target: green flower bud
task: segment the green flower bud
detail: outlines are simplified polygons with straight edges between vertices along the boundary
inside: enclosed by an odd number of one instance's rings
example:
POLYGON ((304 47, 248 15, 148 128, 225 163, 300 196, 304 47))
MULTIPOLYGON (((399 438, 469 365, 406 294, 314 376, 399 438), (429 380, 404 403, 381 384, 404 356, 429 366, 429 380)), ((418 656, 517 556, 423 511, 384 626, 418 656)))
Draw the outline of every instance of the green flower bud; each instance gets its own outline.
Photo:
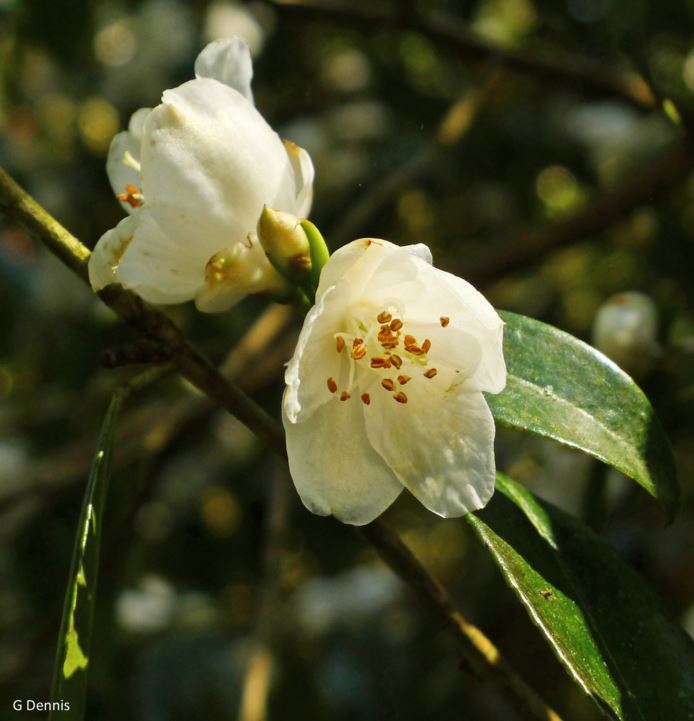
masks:
POLYGON ((257 234, 261 244, 269 260, 279 273, 295 283, 302 283, 311 273, 311 258, 309 241, 297 217, 291 213, 280 211, 264 206, 257 225, 257 234))

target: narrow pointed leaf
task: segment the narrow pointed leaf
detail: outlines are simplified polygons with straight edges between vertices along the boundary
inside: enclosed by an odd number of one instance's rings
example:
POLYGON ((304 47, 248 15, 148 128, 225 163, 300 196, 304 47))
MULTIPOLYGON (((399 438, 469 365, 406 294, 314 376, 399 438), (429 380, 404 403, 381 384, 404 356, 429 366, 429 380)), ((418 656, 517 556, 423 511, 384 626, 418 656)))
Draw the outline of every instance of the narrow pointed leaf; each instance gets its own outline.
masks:
POLYGON ((545 502, 541 502, 515 482, 498 473, 496 494, 486 508, 466 518, 491 553, 504 577, 571 676, 593 699, 608 717, 622 721, 669 721, 694 718, 694 644, 678 626, 666 617, 657 600, 643 582, 604 541, 576 519, 545 502))
POLYGON ((52 702, 62 702, 62 710, 53 710, 48 718, 52 721, 76 721, 84 718, 84 709, 87 679, 90 660, 90 650, 98 568, 99 550, 103 521, 103 512, 111 465, 111 455, 116 421, 125 393, 120 391, 114 395, 102 426, 97 448, 92 464, 80 514, 68 582, 58 642, 51 697, 52 702))
POLYGON ((664 505, 670 515, 674 514, 679 498, 679 492, 672 453, 668 440, 648 400, 633 380, 600 352, 570 335, 551 326, 517 314, 500 312, 505 322, 504 349, 508 370, 507 387, 501 394, 486 396, 494 417, 500 424, 534 433, 584 451, 631 477, 664 505))

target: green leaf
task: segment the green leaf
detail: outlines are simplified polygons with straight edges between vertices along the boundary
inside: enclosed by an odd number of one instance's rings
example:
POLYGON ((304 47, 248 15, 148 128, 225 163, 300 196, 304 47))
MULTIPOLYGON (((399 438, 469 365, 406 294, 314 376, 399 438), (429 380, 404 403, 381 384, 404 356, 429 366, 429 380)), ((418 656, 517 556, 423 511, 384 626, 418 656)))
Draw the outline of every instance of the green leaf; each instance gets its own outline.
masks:
POLYGON ((584 451, 631 477, 664 505, 670 515, 674 514, 679 498, 679 489, 670 445, 649 401, 631 378, 597 350, 568 334, 544 323, 508 312, 500 312, 505 322, 504 349, 508 370, 507 387, 501 394, 486 396, 494 417, 500 424, 534 433, 584 451))
POLYGON ((63 703, 63 707, 69 704, 69 710, 53 710, 48 717, 52 721, 75 721, 84 717, 84 709, 98 571, 99 551, 104 506, 111 466, 111 456, 116 420, 126 392, 121 390, 114 394, 101 429, 96 453, 93 460, 81 509, 61 623, 53 679, 51 701, 63 703))
POLYGON ((545 502, 541 502, 512 480, 498 473, 496 494, 486 508, 466 518, 491 552, 506 581, 518 597, 569 673, 609 717, 623 721, 669 721, 694 718, 694 644, 679 627, 667 619, 653 595, 636 574, 624 564, 607 544, 576 519, 545 502))

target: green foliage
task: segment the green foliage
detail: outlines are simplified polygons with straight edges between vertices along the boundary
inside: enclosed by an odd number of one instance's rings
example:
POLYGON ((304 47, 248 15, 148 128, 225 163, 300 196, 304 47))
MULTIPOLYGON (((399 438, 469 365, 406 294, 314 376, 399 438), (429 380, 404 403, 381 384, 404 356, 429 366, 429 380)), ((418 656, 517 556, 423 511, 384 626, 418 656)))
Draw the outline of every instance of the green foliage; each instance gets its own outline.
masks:
POLYGON ((501 312, 505 323, 504 347, 508 371, 507 387, 501 394, 486 396, 494 417, 501 424, 538 434, 583 451, 616 468, 636 481, 673 514, 678 502, 679 492, 670 445, 649 401, 631 378, 597 350, 566 333, 544 323, 509 312, 501 312))
POLYGON ((623 563, 606 543, 575 519, 551 505, 540 501, 514 481, 500 474, 497 478, 497 491, 491 503, 483 510, 467 517, 479 538, 487 546, 509 585, 521 601, 567 671, 610 717, 622 721, 672 721, 694 716, 694 647, 690 639, 664 615, 658 602, 636 574, 623 563))
POLYGON ((53 703, 62 701, 69 705, 69 710, 51 712, 50 719, 83 719, 95 602, 104 506, 111 469, 111 457, 116 421, 126 392, 121 390, 114 394, 102 426, 96 451, 91 468, 79 518, 58 642, 51 695, 53 703))

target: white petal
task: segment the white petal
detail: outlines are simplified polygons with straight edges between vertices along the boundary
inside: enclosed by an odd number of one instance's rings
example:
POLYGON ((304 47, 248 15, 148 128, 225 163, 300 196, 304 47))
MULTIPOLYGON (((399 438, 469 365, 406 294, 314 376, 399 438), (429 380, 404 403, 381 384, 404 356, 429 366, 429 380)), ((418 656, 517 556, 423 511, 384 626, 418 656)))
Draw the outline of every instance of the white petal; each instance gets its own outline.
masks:
MULTIPOLYGON (((136 163, 140 163, 140 153, 143 125, 151 110, 150 108, 142 108, 131 115, 128 130, 119 133, 112 139, 107 159, 106 170, 113 190, 116 195, 123 193, 127 184, 141 188, 141 181, 140 172, 126 158, 126 152, 136 163)), ((119 201, 122 207, 130 214, 134 213, 135 208, 127 202, 119 201)))
POLYGON ((285 381, 288 387, 284 400, 285 412, 292 423, 308 419, 319 407, 333 398, 327 389, 327 379, 333 377, 341 390, 348 390, 347 378, 349 363, 345 353, 337 353, 336 348, 335 332, 342 327, 341 319, 351 291, 346 282, 325 292, 307 315, 299 337, 294 355, 287 367, 285 374, 285 381))
POLYGON ((302 148, 288 140, 284 140, 283 142, 293 170, 294 171, 296 192, 295 203, 295 207, 289 211, 300 218, 307 218, 310 211, 313 197, 313 182, 315 173, 313 164, 309 154, 302 148))
POLYGON ((254 230, 264 203, 273 204, 284 188, 288 197, 294 197, 294 183, 290 164, 281 141, 251 104, 236 91, 211 79, 197 79, 164 93, 164 102, 151 113, 145 124, 142 159, 144 195, 151 212, 163 230, 181 244, 196 246, 202 265, 219 250, 244 240, 248 232, 254 230))
POLYGON ((438 270, 437 275, 453 292, 458 300, 465 308, 468 314, 472 315, 479 323, 478 329, 468 322, 466 317, 459 319, 452 300, 450 310, 444 309, 440 315, 451 314, 451 325, 459 326, 476 335, 482 349, 482 357, 476 373, 470 380, 471 387, 492 393, 500 393, 506 385, 506 367, 503 351, 503 331, 504 323, 488 300, 468 282, 452 274, 438 270))
POLYGON ((291 477, 304 504, 310 511, 319 515, 333 515, 342 522, 358 525, 369 523, 390 506, 402 490, 402 486, 379 456, 371 447, 366 436, 361 401, 355 397, 343 402, 333 398, 330 402, 319 408, 309 420, 299 423, 291 423, 283 413, 291 477))
MULTIPOLYGON (((152 110, 151 108, 141 108, 131 115, 128 126, 128 131, 136 141, 141 142, 143 136, 144 126, 146 120, 152 110)), ((139 161, 139 151, 135 158, 139 161)))
POLYGON ((141 295, 146 301, 162 304, 178 303, 193 299, 204 283, 204 272, 206 260, 199 264, 196 250, 193 245, 181 249, 164 233, 150 213, 148 208, 144 208, 131 218, 133 233, 132 239, 123 254, 115 274, 117 282, 141 295))
MULTIPOLYGON (((469 283, 451 274, 419 261, 413 261, 419 264, 419 273, 416 284, 404 285, 392 290, 411 300, 406 305, 406 318, 415 323, 435 323, 442 317, 449 318, 449 325, 441 331, 458 328, 475 337, 482 351, 480 362, 476 371, 467 381, 467 389, 498 393, 506 386, 506 368, 503 353, 503 322, 486 298, 469 283), (414 286, 419 286, 420 290, 416 291, 414 286)), ((452 358, 455 359, 455 348, 451 348, 452 358)))
POLYGON ((137 223, 136 216, 127 216, 116 227, 104 233, 97 243, 90 257, 88 266, 89 278, 93 290, 97 292, 109 284, 117 282, 115 270, 132 239, 137 223))
POLYGON ((251 84, 253 73, 252 62, 249 47, 241 37, 234 37, 217 40, 208 44, 198 56, 195 63, 195 74, 197 78, 211 78, 236 90, 252 103, 253 99, 251 84))
MULTIPOLYGON (((140 173, 125 161, 127 153, 138 161, 140 154, 140 142, 128 131, 123 131, 114 136, 110 145, 106 165, 106 171, 114 194, 118 195, 125 192, 126 184, 141 188, 141 180, 140 173)), ((127 202, 119 201, 122 208, 131 215, 136 209, 127 202)))
POLYGON ((426 508, 443 517, 456 517, 485 506, 493 493, 495 481, 495 464, 493 444, 495 430, 492 416, 481 393, 455 393, 435 400, 427 396, 423 385, 416 386, 413 382, 406 386, 409 403, 401 405, 388 396, 380 396, 374 391, 371 404, 365 411, 367 435, 371 444, 399 479, 426 508))
POLYGON ((415 272, 414 266, 407 262, 409 258, 415 257, 431 264, 431 253, 426 245, 419 244, 400 247, 383 239, 363 238, 348 243, 334 252, 322 270, 316 297, 320 297, 327 289, 344 278, 351 279, 355 292, 367 286, 376 272, 386 267, 392 270, 396 275, 390 281, 400 280, 415 272))

